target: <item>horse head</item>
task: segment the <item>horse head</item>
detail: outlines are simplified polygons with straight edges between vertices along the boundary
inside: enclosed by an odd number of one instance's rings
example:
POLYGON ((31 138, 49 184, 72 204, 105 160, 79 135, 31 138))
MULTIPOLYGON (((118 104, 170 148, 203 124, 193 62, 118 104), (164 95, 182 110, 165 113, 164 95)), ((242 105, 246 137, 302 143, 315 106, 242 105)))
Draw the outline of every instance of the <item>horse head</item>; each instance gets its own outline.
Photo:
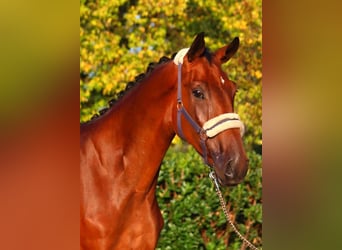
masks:
POLYGON ((223 186, 235 185, 241 182, 247 173, 248 165, 248 161, 245 151, 243 147, 242 136, 244 132, 244 127, 237 114, 234 113, 234 98, 237 88, 234 82, 229 79, 226 73, 222 70, 221 65, 229 60, 236 52, 239 46, 239 39, 235 38, 229 45, 222 47, 212 54, 205 46, 204 33, 199 33, 189 49, 184 49, 177 53, 174 59, 174 63, 178 66, 177 104, 173 114, 173 126, 176 133, 194 147, 202 156, 206 164, 213 168, 219 183, 223 186))

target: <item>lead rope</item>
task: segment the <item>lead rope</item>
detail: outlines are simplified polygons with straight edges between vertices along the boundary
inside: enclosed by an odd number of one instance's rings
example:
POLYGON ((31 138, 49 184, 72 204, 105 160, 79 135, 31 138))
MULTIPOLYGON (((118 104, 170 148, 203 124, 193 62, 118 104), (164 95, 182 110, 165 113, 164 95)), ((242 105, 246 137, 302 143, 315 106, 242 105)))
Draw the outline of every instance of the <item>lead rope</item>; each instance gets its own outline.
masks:
POLYGON ((216 191, 217 195, 218 195, 221 206, 227 221, 230 225, 241 240, 246 243, 249 248, 256 250, 258 250, 258 248, 257 248, 251 243, 240 233, 231 220, 229 216, 227 208, 221 192, 215 175, 213 171, 209 173, 209 176, 212 181, 213 181, 216 191))

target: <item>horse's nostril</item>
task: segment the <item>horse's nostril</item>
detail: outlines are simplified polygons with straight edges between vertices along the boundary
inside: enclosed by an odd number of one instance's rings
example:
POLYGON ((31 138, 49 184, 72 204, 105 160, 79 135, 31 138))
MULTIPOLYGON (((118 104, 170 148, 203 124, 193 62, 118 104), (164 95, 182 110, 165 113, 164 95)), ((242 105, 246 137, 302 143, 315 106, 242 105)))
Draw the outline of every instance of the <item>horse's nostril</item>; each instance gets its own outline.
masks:
POLYGON ((229 178, 233 178, 233 173, 230 171, 226 171, 225 174, 225 176, 229 178))
POLYGON ((232 164, 232 160, 229 160, 226 165, 225 173, 225 177, 226 176, 230 178, 233 178, 233 170, 231 164, 232 164))

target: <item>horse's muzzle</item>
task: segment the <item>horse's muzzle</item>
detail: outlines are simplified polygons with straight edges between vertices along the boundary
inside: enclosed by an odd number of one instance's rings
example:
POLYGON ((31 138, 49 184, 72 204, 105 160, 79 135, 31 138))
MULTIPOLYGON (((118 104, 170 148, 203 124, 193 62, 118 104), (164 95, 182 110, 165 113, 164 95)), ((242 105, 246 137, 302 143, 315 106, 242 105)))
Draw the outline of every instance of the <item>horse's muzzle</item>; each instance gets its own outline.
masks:
POLYGON ((219 158, 224 158, 222 157, 218 157, 218 159, 215 163, 214 168, 216 175, 221 186, 233 186, 238 184, 241 183, 246 175, 248 168, 248 160, 245 156, 236 155, 226 160, 219 160, 219 158))

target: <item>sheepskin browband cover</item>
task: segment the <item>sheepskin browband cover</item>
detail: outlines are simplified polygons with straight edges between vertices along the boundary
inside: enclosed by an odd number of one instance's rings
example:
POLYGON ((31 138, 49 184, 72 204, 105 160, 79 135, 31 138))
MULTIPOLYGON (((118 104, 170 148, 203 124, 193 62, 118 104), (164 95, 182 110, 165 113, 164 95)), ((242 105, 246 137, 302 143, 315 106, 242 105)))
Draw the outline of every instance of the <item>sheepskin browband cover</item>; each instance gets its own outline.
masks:
POLYGON ((183 59, 184 57, 187 53, 189 49, 190 48, 184 48, 182 49, 178 52, 174 58, 173 62, 177 65, 179 64, 183 64, 183 59))

